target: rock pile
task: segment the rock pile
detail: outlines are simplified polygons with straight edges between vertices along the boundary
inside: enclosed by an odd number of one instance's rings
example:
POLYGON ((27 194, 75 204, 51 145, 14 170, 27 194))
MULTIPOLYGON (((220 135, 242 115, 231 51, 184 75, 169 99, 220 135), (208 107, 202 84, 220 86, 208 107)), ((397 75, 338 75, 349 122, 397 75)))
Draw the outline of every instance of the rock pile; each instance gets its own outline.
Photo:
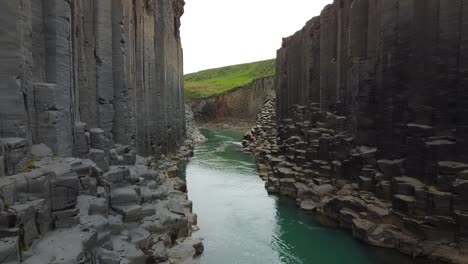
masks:
POLYGON ((198 127, 195 120, 194 115, 191 109, 188 105, 185 105, 186 112, 185 116, 186 120, 187 138, 193 142, 195 144, 199 144, 204 142, 207 140, 205 136, 204 137, 198 128, 198 127))
MULTIPOLYGON (((105 154, 99 165, 89 159, 52 157, 51 150, 44 145, 33 147, 34 159, 28 160, 17 153, 23 153, 21 141, 11 139, 2 141, 7 150, 6 155, 8 161, 17 160, 27 160, 19 173, 0 178, 0 256, 3 263, 32 263, 36 264, 61 263, 129 263, 136 264, 159 263, 196 263, 195 259, 204 250, 201 241, 189 238, 197 218, 192 212, 192 204, 187 198, 185 182, 177 177, 177 162, 190 156, 192 152, 189 147, 183 147, 173 158, 159 159, 143 158, 125 151, 125 147, 117 146, 109 150, 110 160, 105 154)), ((8 167, 17 170, 19 162, 7 163, 8 167)))
POLYGON ((342 227, 351 230, 355 237, 370 244, 381 247, 392 248, 415 257, 424 257, 448 263, 468 263, 465 233, 467 221, 465 210, 466 176, 467 164, 450 161, 454 139, 434 136, 430 127, 412 124, 408 125, 409 139, 418 138, 423 144, 421 151, 435 159, 426 161, 428 168, 436 167, 438 184, 428 184, 416 178, 407 177, 408 159, 396 160, 377 159, 377 148, 355 145, 353 135, 346 131, 346 118, 322 111, 314 104, 307 106, 294 106, 292 118, 284 120, 277 128, 276 121, 274 100, 268 99, 258 119, 258 124, 245 137, 243 144, 249 147, 257 158, 259 175, 266 181, 266 189, 271 193, 275 193, 293 198, 302 209, 315 212, 323 224, 342 227))

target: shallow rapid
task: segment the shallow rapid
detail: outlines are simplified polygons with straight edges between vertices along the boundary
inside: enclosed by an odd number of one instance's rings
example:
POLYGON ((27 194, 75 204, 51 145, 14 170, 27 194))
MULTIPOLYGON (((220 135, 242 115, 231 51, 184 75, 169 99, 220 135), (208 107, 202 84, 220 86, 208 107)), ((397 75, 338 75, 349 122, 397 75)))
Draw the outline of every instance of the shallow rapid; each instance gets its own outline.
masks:
POLYGON ((250 154, 242 152, 241 144, 242 134, 233 130, 202 130, 208 141, 196 148, 195 155, 188 164, 182 166, 179 176, 187 180, 189 197, 194 202, 194 212, 198 214, 198 223, 201 230, 193 234, 204 239, 205 251, 201 258, 201 264, 270 264, 274 263, 295 264, 355 264, 388 264, 393 263, 406 264, 413 263, 410 259, 392 251, 367 246, 357 241, 346 231, 321 226, 314 217, 299 210, 291 199, 268 195, 264 188, 264 184, 255 172, 255 160, 250 154))

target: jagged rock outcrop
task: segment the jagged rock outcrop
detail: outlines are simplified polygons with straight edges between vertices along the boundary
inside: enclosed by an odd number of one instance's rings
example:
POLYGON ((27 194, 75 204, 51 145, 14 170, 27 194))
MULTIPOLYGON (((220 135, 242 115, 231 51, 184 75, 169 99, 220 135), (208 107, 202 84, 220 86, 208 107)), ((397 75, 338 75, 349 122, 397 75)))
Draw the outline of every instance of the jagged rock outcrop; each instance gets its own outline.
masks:
POLYGON ((282 48, 277 52, 276 105, 268 105, 259 119, 259 124, 246 137, 246 142, 259 160, 259 172, 266 181, 267 190, 295 198, 303 209, 316 211, 324 223, 337 225, 352 230, 354 236, 370 244, 397 249, 404 253, 450 263, 468 263, 468 238, 466 230, 468 191, 465 174, 468 164, 467 133, 466 66, 468 4, 464 1, 432 0, 336 0, 291 37, 284 39, 282 48), (276 112, 276 121, 270 118, 276 112))
POLYGON ((240 121, 254 123, 266 97, 270 93, 274 90, 274 77, 267 77, 263 78, 257 79, 247 85, 238 87, 219 95, 211 96, 207 98, 193 99, 189 104, 194 113, 196 120, 203 123, 218 122, 236 123, 240 121))

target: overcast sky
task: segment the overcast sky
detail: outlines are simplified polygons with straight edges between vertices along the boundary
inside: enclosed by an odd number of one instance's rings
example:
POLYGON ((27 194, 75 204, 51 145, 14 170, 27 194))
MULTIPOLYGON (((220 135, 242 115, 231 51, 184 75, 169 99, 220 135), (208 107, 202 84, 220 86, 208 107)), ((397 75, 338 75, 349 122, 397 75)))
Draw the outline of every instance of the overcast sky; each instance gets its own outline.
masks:
POLYGON ((333 0, 186 0, 185 12, 182 18, 181 34, 184 52, 184 62, 185 74, 205 69, 269 59, 276 57, 276 50, 281 47, 282 38, 289 36, 303 27, 308 20, 315 16, 319 15, 324 6, 333 0))

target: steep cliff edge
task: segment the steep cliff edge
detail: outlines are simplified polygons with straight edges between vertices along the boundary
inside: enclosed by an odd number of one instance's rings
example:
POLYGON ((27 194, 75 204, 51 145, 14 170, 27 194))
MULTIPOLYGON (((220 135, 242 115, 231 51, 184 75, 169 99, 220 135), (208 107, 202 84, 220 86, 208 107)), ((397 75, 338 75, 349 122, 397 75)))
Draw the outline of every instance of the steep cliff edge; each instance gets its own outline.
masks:
POLYGON ((295 198, 303 209, 316 211, 324 223, 337 225, 352 230, 354 236, 370 244, 397 249, 407 254, 428 257, 437 261, 452 263, 468 263, 468 187, 467 102, 467 69, 468 5, 464 1, 426 0, 341 0, 325 7, 320 16, 310 20, 302 30, 285 39, 277 55, 276 105, 268 104, 259 120, 259 125, 248 134, 245 142, 258 157, 260 173, 265 180, 268 190, 295 198), (276 114, 276 120, 271 119, 271 114, 276 114))
POLYGON ((184 8, 184 0, 7 0, 0 2, 0 84, 0 262, 42 264, 57 263, 130 263, 137 264, 160 263, 196 263, 194 259, 204 250, 200 240, 189 238, 197 218, 192 212, 192 204, 187 198, 185 182, 176 177, 178 162, 191 155, 194 141, 187 139, 183 85, 182 54, 179 32, 180 21, 184 8))
POLYGON ((191 108, 195 115, 195 119, 201 123, 210 124, 224 124, 231 127, 238 127, 244 124, 248 127, 254 123, 259 113, 264 101, 268 94, 274 92, 274 77, 267 77, 254 80, 253 82, 243 86, 237 87, 231 90, 221 94, 211 96, 206 98, 192 99, 189 103, 191 108))

